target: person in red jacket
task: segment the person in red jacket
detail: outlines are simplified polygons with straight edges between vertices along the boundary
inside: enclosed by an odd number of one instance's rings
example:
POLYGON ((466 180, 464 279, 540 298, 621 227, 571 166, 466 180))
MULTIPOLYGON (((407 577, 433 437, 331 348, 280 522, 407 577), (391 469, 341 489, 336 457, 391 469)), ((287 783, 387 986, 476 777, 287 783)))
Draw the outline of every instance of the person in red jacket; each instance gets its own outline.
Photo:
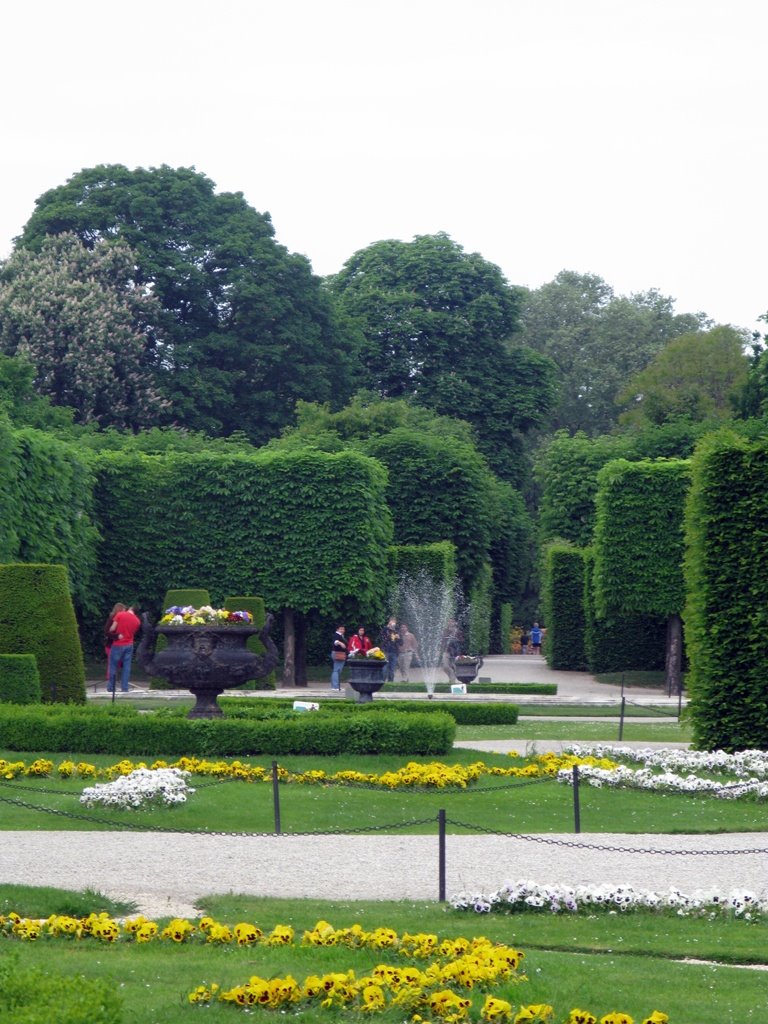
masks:
POLYGON ((360 626, 355 634, 350 637, 348 644, 348 655, 361 654, 366 654, 372 645, 370 639, 366 634, 364 626, 360 626))
POLYGON ((140 627, 141 623, 133 608, 129 607, 125 610, 117 612, 114 616, 110 629, 113 640, 109 655, 109 676, 107 690, 114 693, 118 668, 121 672, 121 691, 128 693, 134 646, 134 638, 140 627))

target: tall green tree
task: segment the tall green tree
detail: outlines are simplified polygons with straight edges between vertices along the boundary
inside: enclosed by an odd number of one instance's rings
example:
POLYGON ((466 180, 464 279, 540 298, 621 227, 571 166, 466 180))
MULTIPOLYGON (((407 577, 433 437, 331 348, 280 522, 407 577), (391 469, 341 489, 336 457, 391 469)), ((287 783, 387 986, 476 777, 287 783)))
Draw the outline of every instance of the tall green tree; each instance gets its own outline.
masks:
MULTIPOLYGON (((18 248, 0 270, 0 349, 6 356, 20 356, 34 367, 33 384, 36 392, 54 405, 72 407, 77 422, 136 429, 151 422, 162 405, 153 374, 155 329, 161 313, 158 302, 145 288, 136 287, 133 279, 134 255, 125 243, 99 240, 89 249, 72 232, 44 239, 38 252, 18 248)), ((10 368, 7 363, 4 375, 7 381, 10 368)))
POLYGON ((103 165, 76 173, 67 183, 42 195, 18 242, 22 249, 40 250, 47 235, 73 231, 90 248, 105 240, 123 239, 135 252, 134 280, 137 288, 150 290, 162 306, 163 345, 158 349, 158 380, 169 407, 157 420, 215 434, 243 431, 256 443, 264 443, 292 420, 296 399, 343 403, 350 393, 356 336, 337 315, 332 302, 304 256, 292 254, 276 242, 271 219, 250 206, 241 193, 216 193, 213 181, 191 168, 129 168, 119 165, 103 165))
POLYGON ((630 407, 621 417, 622 423, 659 424, 674 420, 684 419, 693 421, 733 419, 749 376, 750 364, 745 351, 749 340, 746 333, 729 326, 719 326, 708 331, 688 333, 672 340, 654 359, 651 363, 628 383, 618 399, 630 407))
POLYGON ((550 282, 537 289, 525 292, 521 306, 522 342, 551 358, 558 368, 559 396, 551 419, 554 429, 581 430, 590 435, 609 432, 617 423, 616 396, 628 380, 646 366, 668 341, 682 333, 698 330, 708 323, 704 314, 675 314, 673 300, 654 289, 620 297, 600 276, 563 270, 550 282))
POLYGON ((475 253, 467 253, 445 234, 417 236, 411 243, 394 240, 379 241, 353 255, 328 283, 342 310, 360 327, 365 338, 362 351, 364 385, 383 397, 411 399, 441 415, 458 416, 474 427, 480 448, 497 474, 516 484, 523 476, 522 436, 543 423, 554 399, 553 368, 549 360, 511 340, 518 325, 520 292, 506 281, 499 268, 475 253))

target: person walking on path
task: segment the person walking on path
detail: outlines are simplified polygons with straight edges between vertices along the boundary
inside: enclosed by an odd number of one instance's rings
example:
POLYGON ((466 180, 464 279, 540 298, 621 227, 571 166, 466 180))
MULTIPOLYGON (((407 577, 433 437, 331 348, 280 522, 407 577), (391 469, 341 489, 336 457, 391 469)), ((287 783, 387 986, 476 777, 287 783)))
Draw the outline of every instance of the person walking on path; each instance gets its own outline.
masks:
POLYGON ((400 628, 401 642, 401 646, 398 658, 398 666, 402 682, 409 683, 409 675, 410 669, 414 656, 418 656, 418 647, 415 635, 409 629, 407 623, 402 623, 400 628))
POLYGON ((538 622, 534 622, 530 636, 532 649, 534 654, 541 654, 542 632, 539 626, 538 622))
POLYGON ((379 645, 386 655, 387 661, 383 669, 382 677, 385 682, 393 682, 395 677, 395 667, 398 661, 398 657, 402 644, 402 640, 397 628, 395 616, 391 616, 381 631, 380 641, 379 645))
POLYGON ((108 663, 109 671, 107 690, 111 692, 115 691, 118 668, 121 673, 121 692, 128 692, 129 688, 134 646, 134 637, 140 628, 141 623, 133 608, 123 606, 123 610, 118 611, 114 614, 109 631, 113 638, 110 650, 108 663))
POLYGON ((331 660, 332 658, 331 689, 336 692, 340 692, 341 688, 341 672, 346 661, 347 653, 347 643, 345 635, 345 624, 339 624, 336 629, 332 643, 331 660))
POLYGON ((118 602, 113 607, 104 626, 104 649, 106 657, 106 662, 105 677, 109 681, 109 663, 110 653, 115 637, 112 631, 112 627, 116 614, 119 612, 128 610, 125 604, 118 602))
POLYGON ((372 645, 370 639, 366 634, 364 626, 360 626, 355 634, 350 637, 347 649, 349 655, 366 654, 372 645))

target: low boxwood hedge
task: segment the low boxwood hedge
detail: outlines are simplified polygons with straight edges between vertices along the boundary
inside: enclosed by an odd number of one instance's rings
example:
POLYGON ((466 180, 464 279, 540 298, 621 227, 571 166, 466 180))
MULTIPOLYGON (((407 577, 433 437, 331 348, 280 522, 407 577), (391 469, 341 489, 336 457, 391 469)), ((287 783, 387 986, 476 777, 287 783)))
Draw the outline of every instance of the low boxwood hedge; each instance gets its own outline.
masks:
MULTIPOLYGON (((351 701, 339 701, 335 698, 320 702, 320 714, 326 713, 336 715, 389 712, 415 714, 432 713, 436 711, 449 714, 457 725, 480 724, 495 724, 512 725, 518 722, 519 710, 517 705, 500 701, 492 702, 466 702, 460 699, 427 703, 423 700, 415 701, 404 700, 390 701, 375 700, 361 705, 351 701)), ((229 717, 246 717, 262 713, 261 709, 269 710, 278 707, 291 708, 293 701, 287 698, 250 698, 229 697, 220 699, 220 704, 229 717)))
POLYGON ((255 708, 245 717, 229 715, 219 719, 191 720, 176 713, 140 713, 128 708, 1 706, 0 711, 0 747, 8 750, 106 754, 147 757, 172 756, 338 755, 349 754, 443 755, 451 751, 455 732, 455 719, 443 711, 419 709, 420 713, 405 713, 389 709, 379 714, 294 713, 274 708, 265 715, 258 715, 255 708))

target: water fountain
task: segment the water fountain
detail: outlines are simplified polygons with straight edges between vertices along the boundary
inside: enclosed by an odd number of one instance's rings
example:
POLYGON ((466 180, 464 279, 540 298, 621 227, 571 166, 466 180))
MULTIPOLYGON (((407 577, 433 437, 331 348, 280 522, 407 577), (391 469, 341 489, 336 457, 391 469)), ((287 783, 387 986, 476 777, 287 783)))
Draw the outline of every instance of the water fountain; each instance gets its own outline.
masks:
POLYGON ((457 582, 437 581, 428 573, 422 570, 413 576, 407 575, 401 576, 392 595, 392 607, 398 609, 399 621, 408 623, 417 640, 428 698, 432 699, 437 681, 446 678, 441 665, 443 649, 443 640, 449 621, 458 618, 460 613, 465 611, 460 587, 457 582))

